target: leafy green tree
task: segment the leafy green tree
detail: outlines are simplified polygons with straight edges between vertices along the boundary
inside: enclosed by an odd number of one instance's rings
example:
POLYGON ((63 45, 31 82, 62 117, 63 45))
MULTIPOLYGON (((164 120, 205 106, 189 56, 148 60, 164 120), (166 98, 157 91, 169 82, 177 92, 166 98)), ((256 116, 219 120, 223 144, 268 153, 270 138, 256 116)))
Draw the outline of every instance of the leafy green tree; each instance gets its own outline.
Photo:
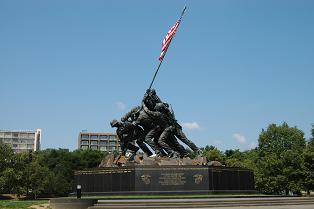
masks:
POLYGON ((94 150, 76 150, 71 152, 67 149, 46 149, 35 153, 36 157, 38 161, 41 166, 47 166, 50 171, 52 171, 52 174, 50 174, 50 181, 45 190, 44 193, 51 194, 58 196, 65 196, 69 193, 73 191, 74 171, 83 169, 92 168, 98 167, 98 166, 103 158, 107 153, 102 152, 94 150))
POLYGON ((7 168, 11 166, 14 156, 13 150, 7 145, 1 142, 0 143, 0 193, 5 193, 7 190, 7 180, 8 174, 6 173, 5 172, 7 168))
POLYGON ((226 158, 225 162, 226 166, 231 167, 237 167, 250 169, 254 171, 254 173, 257 169, 256 167, 256 163, 258 156, 258 151, 255 149, 249 150, 242 152, 241 151, 237 149, 238 150, 226 150, 225 153, 225 158, 226 158))
POLYGON ((303 174, 302 168, 303 158, 303 152, 305 145, 304 133, 295 127, 289 127, 287 123, 278 126, 274 124, 269 125, 266 131, 263 129, 259 137, 258 154, 257 166, 258 170, 258 178, 256 178, 256 186, 262 191, 266 193, 275 193, 279 194, 285 192, 287 195, 290 191, 294 193, 300 193, 302 188, 303 174))
POLYGON ((305 169, 304 170, 305 178, 304 183, 304 187, 307 192, 308 196, 310 194, 310 190, 314 190, 314 125, 312 125, 312 131, 311 129, 312 135, 312 136, 308 143, 304 153, 304 165, 305 169))
POLYGON ((75 167, 75 169, 79 169, 92 168, 98 167, 101 161, 107 153, 95 150, 76 150, 72 152, 74 159, 78 162, 80 162, 80 164, 76 164, 75 167))
POLYGON ((37 199, 37 196, 41 194, 45 189, 45 187, 49 184, 49 180, 50 172, 48 168, 44 166, 42 166, 36 161, 32 161, 34 162, 29 163, 26 168, 23 177, 25 187, 28 193, 29 191, 33 194, 35 199, 37 199))
POLYGON ((4 171, 5 169, 11 165, 13 160, 14 156, 13 150, 8 145, 3 143, 4 142, 0 142, 0 172, 4 171))
POLYGON ((206 157, 208 161, 218 161, 223 163, 224 161, 224 156, 222 152, 215 147, 213 146, 206 146, 203 151, 203 153, 202 153, 204 157, 206 157))
POLYGON ((17 194, 18 196, 24 193, 24 191, 23 187, 20 183, 22 182, 22 171, 17 171, 13 168, 7 168, 2 174, 2 176, 4 180, 3 191, 6 193, 17 194))
POLYGON ((18 196, 24 193, 23 180, 23 174, 25 166, 25 154, 14 154, 12 148, 5 144, 1 143, 0 144, 0 163, 1 161, 0 168, 1 166, 0 175, 0 192, 3 193, 13 193, 18 195, 18 196))

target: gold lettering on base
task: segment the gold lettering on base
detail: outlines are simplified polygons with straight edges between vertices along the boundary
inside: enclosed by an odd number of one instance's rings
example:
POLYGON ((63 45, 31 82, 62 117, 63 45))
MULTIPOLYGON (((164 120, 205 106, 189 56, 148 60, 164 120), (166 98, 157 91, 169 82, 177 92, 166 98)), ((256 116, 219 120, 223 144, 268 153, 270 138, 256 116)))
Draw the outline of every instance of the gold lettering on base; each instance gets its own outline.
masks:
POLYGON ((141 178, 143 182, 147 185, 151 183, 151 176, 149 175, 142 175, 141 178))
POLYGON ((193 176, 194 178, 194 180, 196 184, 200 184, 203 180, 203 175, 199 174, 197 174, 193 176))
POLYGON ((186 178, 185 176, 184 178, 184 173, 162 173, 159 179, 158 183, 161 185, 183 185, 187 182, 185 180, 186 178))

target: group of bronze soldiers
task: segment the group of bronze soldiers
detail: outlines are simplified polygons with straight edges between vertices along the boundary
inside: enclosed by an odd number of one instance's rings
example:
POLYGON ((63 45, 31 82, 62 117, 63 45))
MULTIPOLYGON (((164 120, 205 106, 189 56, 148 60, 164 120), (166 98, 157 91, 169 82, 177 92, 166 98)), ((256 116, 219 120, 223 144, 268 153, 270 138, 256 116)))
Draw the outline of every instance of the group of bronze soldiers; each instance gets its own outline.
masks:
POLYGON ((119 138, 123 157, 129 149, 132 154, 129 160, 133 159, 140 147, 147 156, 154 155, 147 146, 147 145, 154 151, 156 155, 161 157, 166 156, 172 158, 185 157, 189 154, 184 147, 177 141, 179 139, 194 151, 198 152, 199 148, 190 140, 186 137, 176 119, 172 108, 166 103, 162 102, 160 98, 157 95, 154 89, 148 89, 143 98, 141 106, 133 107, 126 115, 121 118, 121 121, 114 120, 110 122, 111 126, 117 128, 116 132, 119 138), (135 141, 138 146, 135 145, 135 141))

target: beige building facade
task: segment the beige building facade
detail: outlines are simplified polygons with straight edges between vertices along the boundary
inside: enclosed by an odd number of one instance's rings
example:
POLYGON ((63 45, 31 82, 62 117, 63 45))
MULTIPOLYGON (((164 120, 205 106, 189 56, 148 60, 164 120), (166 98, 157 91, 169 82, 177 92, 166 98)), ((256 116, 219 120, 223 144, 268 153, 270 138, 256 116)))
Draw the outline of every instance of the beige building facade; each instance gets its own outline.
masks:
POLYGON ((100 133, 84 132, 80 132, 78 138, 78 149, 85 149, 83 150, 89 149, 103 151, 112 152, 116 151, 121 153, 120 142, 117 135, 112 133, 100 133))
POLYGON ((7 144, 12 148, 15 153, 27 152, 40 150, 42 132, 40 128, 35 130, 0 130, 0 141, 6 144, 7 144))

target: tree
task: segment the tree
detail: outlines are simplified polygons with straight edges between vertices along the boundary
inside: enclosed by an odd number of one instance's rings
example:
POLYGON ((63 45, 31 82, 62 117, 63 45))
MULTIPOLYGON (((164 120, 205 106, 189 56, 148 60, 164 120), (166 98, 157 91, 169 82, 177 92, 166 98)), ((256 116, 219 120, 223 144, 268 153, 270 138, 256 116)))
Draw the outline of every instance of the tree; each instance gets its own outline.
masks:
POLYGON ((206 146, 203 151, 203 153, 202 153, 204 157, 206 157, 208 161, 217 161, 222 162, 224 161, 224 157, 222 152, 215 147, 213 146, 206 146))
POLYGON ((257 169, 256 166, 256 161, 258 157, 258 153, 256 149, 254 149, 242 152, 238 149, 236 150, 226 150, 225 153, 225 158, 226 158, 225 162, 226 166, 231 167, 238 167, 243 168, 250 169, 254 171, 255 174, 257 169))
POLYGON ((287 123, 278 126, 274 124, 269 125, 266 131, 263 129, 259 137, 258 154, 257 166, 258 170, 258 178, 256 178, 256 186, 262 191, 266 193, 275 193, 279 194, 283 192, 287 194, 290 192, 297 193, 301 193, 303 177, 302 176, 303 151, 305 147, 304 133, 295 127, 289 127, 287 123))
POLYGON ((1 142, 0 143, 0 193, 5 193, 7 190, 7 177, 9 175, 5 172, 7 168, 11 165, 14 155, 13 150, 7 145, 1 142))
POLYGON ((1 142, 0 143, 0 173, 6 169, 10 164, 11 166, 12 161, 14 157, 14 154, 12 149, 8 145, 1 142))
POLYGON ((37 199, 37 196, 42 193, 45 189, 45 187, 49 184, 49 180, 50 172, 48 168, 44 166, 41 166, 37 161, 33 161, 29 164, 28 164, 23 175, 24 185, 27 190, 27 194, 30 190, 33 195, 34 195, 34 199, 37 199))
POLYGON ((0 193, 14 193, 18 195, 18 196, 24 193, 23 183, 23 179, 22 177, 24 169, 24 155, 20 154, 14 154, 12 148, 7 145, 3 143, 0 143, 0 193))
POLYGON ((304 177, 305 175, 304 183, 304 187, 307 192, 308 196, 310 194, 310 190, 314 190, 314 125, 312 125, 312 131, 311 129, 312 135, 312 136, 308 143, 307 144, 304 154, 304 177))
POLYGON ((106 153, 94 150, 76 150, 71 152, 67 149, 45 149, 47 150, 38 151, 34 153, 40 165, 48 168, 48 169, 53 172, 49 174, 50 181, 46 188, 43 192, 56 195, 57 196, 65 196, 69 193, 73 191, 74 179, 74 171, 89 168, 94 168, 98 166, 106 153))

